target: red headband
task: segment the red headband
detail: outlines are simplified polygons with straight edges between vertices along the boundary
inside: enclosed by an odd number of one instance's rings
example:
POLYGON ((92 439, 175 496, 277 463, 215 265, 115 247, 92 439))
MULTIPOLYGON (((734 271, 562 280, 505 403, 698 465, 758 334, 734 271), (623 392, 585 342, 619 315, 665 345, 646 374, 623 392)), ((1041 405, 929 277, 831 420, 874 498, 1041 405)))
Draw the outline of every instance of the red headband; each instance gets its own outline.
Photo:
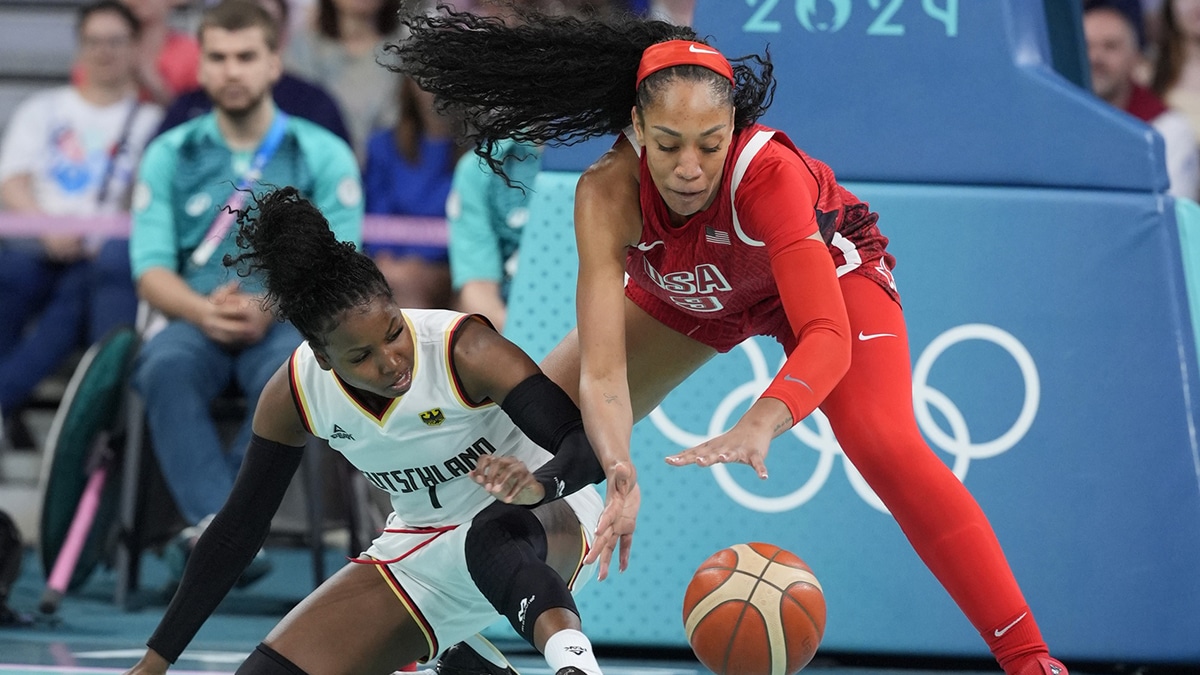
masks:
POLYGON ((650 75, 663 69, 679 65, 695 65, 709 69, 727 78, 733 85, 735 81, 732 67, 726 58, 717 50, 702 43, 684 40, 672 40, 654 44, 644 50, 638 68, 636 86, 640 86, 641 82, 650 75))

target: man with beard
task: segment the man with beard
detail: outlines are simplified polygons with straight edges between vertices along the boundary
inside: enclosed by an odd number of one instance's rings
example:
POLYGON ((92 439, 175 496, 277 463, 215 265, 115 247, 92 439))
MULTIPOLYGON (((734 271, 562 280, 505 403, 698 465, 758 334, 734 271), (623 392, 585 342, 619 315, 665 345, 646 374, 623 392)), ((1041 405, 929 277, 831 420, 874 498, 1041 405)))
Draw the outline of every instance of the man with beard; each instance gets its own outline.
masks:
MULTIPOLYGON (((331 131, 349 143, 349 134, 337 103, 323 87, 289 73, 285 65, 283 72, 272 88, 272 97, 278 107, 288 113, 311 121, 331 131)), ((194 90, 182 92, 166 110, 157 135, 211 110, 212 102, 202 87, 197 86, 194 90)), ((286 53, 289 19, 289 0, 256 0, 272 16, 279 28, 280 53, 286 53)))
POLYGON ((1083 22, 1091 71, 1092 87, 1095 94, 1113 106, 1135 116, 1153 127, 1164 139, 1170 194, 1195 200, 1200 192, 1200 161, 1191 124, 1182 113, 1170 109, 1152 90, 1135 82, 1135 73, 1141 60, 1138 44, 1138 29, 1134 18, 1114 0, 1088 0, 1084 7, 1083 22))
MULTIPOLYGON (((204 13, 197 31, 202 54, 198 78, 214 105, 213 111, 183 124, 158 137, 146 150, 133 200, 133 221, 130 245, 133 274, 141 299, 165 318, 159 331, 148 332, 134 371, 134 386, 144 399, 151 441, 166 483, 182 516, 191 524, 167 551, 170 564, 178 571, 211 514, 218 512, 231 490, 252 430, 248 418, 226 448, 209 411, 210 403, 233 385, 253 403, 278 365, 302 342, 298 333, 263 309, 261 280, 231 275, 221 263, 226 253, 237 253, 232 214, 242 207, 247 193, 272 185, 293 185, 325 214, 339 240, 361 244, 363 206, 360 173, 350 147, 326 129, 278 110, 269 93, 282 72, 278 25, 256 1, 225 0, 204 13)), ((241 578, 250 583, 270 569, 262 556, 241 578)))

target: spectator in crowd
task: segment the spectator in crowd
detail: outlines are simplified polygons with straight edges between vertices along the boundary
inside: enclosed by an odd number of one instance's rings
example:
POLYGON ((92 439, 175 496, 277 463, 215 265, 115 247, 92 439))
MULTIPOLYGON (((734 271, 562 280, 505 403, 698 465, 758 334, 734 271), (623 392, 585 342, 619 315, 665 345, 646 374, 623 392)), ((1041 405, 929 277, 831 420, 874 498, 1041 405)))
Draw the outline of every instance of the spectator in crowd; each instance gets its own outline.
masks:
MULTIPOLYGON (((486 160, 474 153, 463 156, 456 167, 446 208, 448 231, 448 250, 453 289, 459 311, 485 315, 501 332, 506 324, 509 289, 516 272, 521 235, 528 218, 535 180, 541 166, 541 146, 507 139, 497 143, 486 160), (494 170, 493 166, 503 169, 503 175, 494 170)), ((520 20, 521 10, 541 10, 557 14, 570 13, 577 15, 617 8, 618 2, 592 2, 585 0, 482 0, 473 11, 482 16, 498 18, 511 25, 520 20)), ((638 10, 636 3, 628 9, 638 10)))
MULTIPOLYGON (((173 6, 172 0, 121 0, 136 15, 141 27, 137 48, 136 73, 142 99, 164 106, 169 105, 179 93, 193 89, 197 86, 197 71, 199 60, 199 49, 194 38, 173 28, 169 23, 169 16, 173 6)), ((72 80, 80 85, 85 74, 78 66, 72 71, 72 80)))
POLYGON ((1134 19, 1110 0, 1088 0, 1083 20, 1091 69, 1092 87, 1097 96, 1151 125, 1164 138, 1171 195, 1195 200, 1200 189, 1200 164, 1195 135, 1186 117, 1177 111, 1170 110, 1153 91, 1134 82, 1134 73, 1141 59, 1134 19))
MULTIPOLYGON (((35 214, 87 216, 125 211, 139 157, 162 116, 158 106, 139 102, 136 85, 138 18, 117 0, 102 0, 81 6, 78 12, 76 66, 84 76, 79 84, 56 87, 32 95, 15 110, 0 146, 0 198, 7 210, 35 214)), ((119 323, 133 323, 136 307, 125 240, 49 232, 37 239, 4 241, 0 246, 0 408, 9 424, 39 381, 56 369, 79 346, 82 337, 94 342, 119 323)), ((14 439, 27 444, 21 433, 13 433, 14 439)))
POLYGON ((651 17, 674 23, 678 25, 690 25, 693 17, 695 0, 653 0, 649 3, 651 17))
POLYGON ((315 12, 307 30, 297 32, 290 41, 285 57, 291 70, 327 88, 338 102, 349 129, 353 146, 360 161, 365 160, 368 139, 374 130, 393 127, 397 118, 397 80, 378 64, 384 43, 395 36, 399 23, 400 0, 318 0, 315 12))
POLYGON ((1191 0, 1163 0, 1158 28, 1151 88, 1169 107, 1186 115, 1200 143, 1200 4, 1191 0))
POLYGON ((1082 4, 1085 14, 1093 5, 1102 4, 1123 13, 1130 23, 1131 27, 1135 34, 1135 44, 1139 53, 1145 51, 1148 45, 1148 34, 1145 9, 1142 0, 1083 0, 1082 4))
POLYGON ((529 216, 529 203, 533 194, 534 181, 541 165, 541 149, 536 145, 508 140, 498 143, 491 155, 513 182, 511 186, 474 152, 464 155, 457 164, 446 209, 448 228, 448 248, 453 287, 458 295, 458 309, 462 312, 484 314, 500 332, 506 324, 508 295, 512 279, 516 272, 521 234, 529 216))
MULTIPOLYGON (((339 239, 360 244, 362 209, 360 174, 348 144, 321 127, 278 110, 269 94, 282 69, 276 21, 254 0, 224 0, 204 13, 199 30, 202 55, 200 81, 214 104, 214 110, 158 136, 147 148, 134 198, 130 249, 139 296, 167 319, 165 327, 148 337, 135 364, 133 384, 145 400, 150 439, 168 488, 183 517, 191 524, 168 550, 169 562, 181 563, 208 521, 228 496, 250 436, 250 419, 246 420, 226 450, 209 413, 209 404, 233 383, 248 401, 255 401, 276 367, 302 342, 298 333, 262 308, 261 283, 254 277, 241 279, 224 269, 222 255, 238 251, 229 225, 248 191, 268 185, 292 185, 321 208, 339 239)), ((262 558, 243 575, 243 582, 252 581, 270 568, 262 558)))
MULTIPOLYGON (((272 97, 279 109, 288 114, 303 118, 322 126, 349 143, 350 138, 337 103, 325 89, 290 73, 285 70, 272 89, 272 97)), ((202 87, 181 94, 167 110, 159 130, 159 134, 212 109, 212 103, 202 87)), ((289 25, 289 0, 259 0, 264 9, 270 13, 280 27, 279 39, 281 52, 286 48, 289 25)))
POLYGON ((168 22, 173 6, 172 0, 124 0, 139 18, 143 25, 142 37, 139 44, 140 54, 139 80, 144 97, 166 107, 179 94, 194 88, 197 84, 197 72, 200 54, 196 40, 188 34, 174 29, 168 22))
MULTIPOLYGON (((453 138, 447 121, 434 111, 432 97, 418 89, 412 80, 405 78, 398 89, 401 113, 395 128, 378 131, 370 139, 363 179, 367 212, 372 214, 444 218, 455 164, 464 150, 453 138)), ((408 243, 368 244, 366 249, 388 281, 399 305, 408 308, 447 308, 451 303, 451 289, 447 247, 442 244, 408 243)))

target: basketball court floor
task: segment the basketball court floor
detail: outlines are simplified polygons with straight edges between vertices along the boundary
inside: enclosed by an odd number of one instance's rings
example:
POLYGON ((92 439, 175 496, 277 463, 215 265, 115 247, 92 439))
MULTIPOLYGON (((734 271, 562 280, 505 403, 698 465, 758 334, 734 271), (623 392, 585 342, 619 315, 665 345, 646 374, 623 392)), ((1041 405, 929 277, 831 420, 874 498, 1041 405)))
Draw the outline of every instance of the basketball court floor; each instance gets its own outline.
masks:
MULTIPOLYGON (((66 595, 53 616, 41 615, 37 610, 45 580, 37 557, 31 552, 24 558, 21 574, 7 605, 33 622, 29 624, 0 626, 0 675, 63 675, 77 673, 121 673, 136 662, 165 607, 166 570, 153 554, 144 555, 141 589, 135 594, 135 609, 123 610, 111 603, 116 574, 99 566, 83 587, 66 595)), ((283 547, 269 550, 275 565, 274 570, 251 588, 234 590, 203 628, 171 673, 233 673, 244 658, 287 610, 311 589, 310 557, 305 549, 283 547)), ((837 675, 963 675, 1001 672, 988 660, 962 661, 820 653, 804 673, 837 675)), ((686 650, 656 651, 600 646, 596 649, 605 675, 705 675, 709 673, 686 650)), ((1072 675, 1197 673, 1200 669, 1070 663, 1072 675)), ((523 643, 497 643, 523 675, 553 675, 539 655, 523 643)), ((345 562, 340 551, 329 551, 326 570, 334 570, 345 562)))

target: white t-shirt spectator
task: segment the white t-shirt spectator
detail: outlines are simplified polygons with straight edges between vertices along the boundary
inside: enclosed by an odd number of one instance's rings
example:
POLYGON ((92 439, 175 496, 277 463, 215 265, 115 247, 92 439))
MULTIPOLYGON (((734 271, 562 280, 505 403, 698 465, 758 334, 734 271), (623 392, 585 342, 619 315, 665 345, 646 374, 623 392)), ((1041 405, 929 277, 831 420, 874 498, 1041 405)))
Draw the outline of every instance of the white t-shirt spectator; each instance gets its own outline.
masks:
POLYGON ((31 175, 35 198, 45 213, 67 215, 89 215, 127 210, 125 199, 130 190, 142 152, 161 122, 162 111, 157 105, 138 102, 134 95, 111 105, 99 106, 89 103, 70 85, 35 93, 20 104, 11 118, 0 146, 0 181, 16 175, 31 175), (108 181, 105 203, 98 204, 101 182, 108 181), (114 149, 127 126, 128 130, 123 149, 114 155, 114 149))
POLYGON ((1185 115, 1175 110, 1168 110, 1148 122, 1164 139, 1166 164, 1170 183, 1169 192, 1172 196, 1185 198, 1196 201, 1200 195, 1200 159, 1192 126, 1185 115))

